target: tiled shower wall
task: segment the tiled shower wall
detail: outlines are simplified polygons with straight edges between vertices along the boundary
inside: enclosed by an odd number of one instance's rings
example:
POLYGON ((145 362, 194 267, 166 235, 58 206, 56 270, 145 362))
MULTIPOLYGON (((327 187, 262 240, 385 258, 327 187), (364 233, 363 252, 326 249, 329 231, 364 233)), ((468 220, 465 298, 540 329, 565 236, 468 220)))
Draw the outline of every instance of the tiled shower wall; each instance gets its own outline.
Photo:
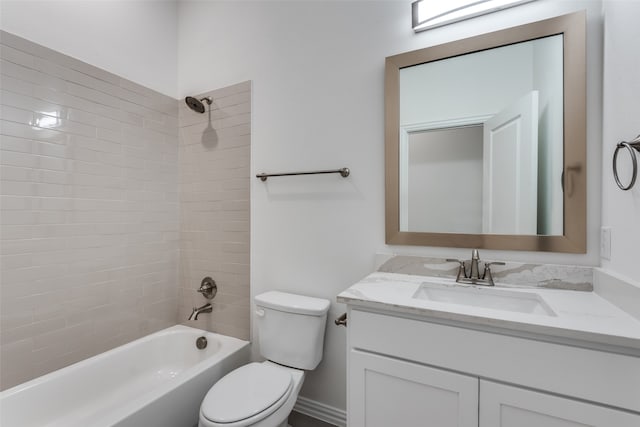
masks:
POLYGON ((182 323, 246 339, 249 335, 249 202, 251 83, 247 82, 200 95, 213 97, 213 104, 203 116, 187 109, 185 104, 97 68, 5 32, 0 32, 0 137, 0 389, 4 389, 176 323, 182 323), (192 307, 208 302, 195 290, 207 274, 217 280, 219 292, 213 301, 214 313, 201 315, 198 321, 186 321, 192 307))
POLYGON ((184 324, 248 340, 250 336, 249 261, 249 246, 250 232, 249 213, 251 113, 251 82, 245 82, 196 96, 200 98, 210 96, 214 101, 203 115, 190 111, 182 101, 179 110, 180 132, 180 243, 181 247, 180 268, 180 300, 179 321, 184 324), (205 276, 211 276, 218 284, 218 294, 212 302, 213 313, 200 315, 198 321, 186 321, 193 307, 203 305, 208 301, 196 291, 205 276))
POLYGON ((0 343, 0 385, 3 389, 111 348, 151 332, 177 323, 178 300, 179 214, 178 177, 178 101, 114 75, 2 31, 0 35, 1 53, 1 145, 0 218, 1 222, 0 343))

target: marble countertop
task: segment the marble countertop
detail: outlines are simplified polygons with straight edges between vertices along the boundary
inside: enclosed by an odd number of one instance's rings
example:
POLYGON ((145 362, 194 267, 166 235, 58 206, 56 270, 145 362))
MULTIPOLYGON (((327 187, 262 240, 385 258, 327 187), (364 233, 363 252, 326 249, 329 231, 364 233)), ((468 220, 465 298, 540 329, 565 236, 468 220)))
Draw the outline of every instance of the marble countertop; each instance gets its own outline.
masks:
POLYGON ((640 321, 620 309, 594 292, 584 292, 569 290, 513 287, 498 285, 494 288, 475 286, 478 292, 490 292, 494 290, 507 289, 511 292, 521 292, 534 293, 544 300, 555 315, 540 315, 413 298, 423 283, 434 283, 454 287, 471 285, 460 285, 450 278, 445 278, 383 272, 374 272, 338 295, 337 301, 343 303, 376 311, 390 312, 439 321, 461 323, 476 328, 496 329, 519 335, 570 344, 640 356, 640 321))

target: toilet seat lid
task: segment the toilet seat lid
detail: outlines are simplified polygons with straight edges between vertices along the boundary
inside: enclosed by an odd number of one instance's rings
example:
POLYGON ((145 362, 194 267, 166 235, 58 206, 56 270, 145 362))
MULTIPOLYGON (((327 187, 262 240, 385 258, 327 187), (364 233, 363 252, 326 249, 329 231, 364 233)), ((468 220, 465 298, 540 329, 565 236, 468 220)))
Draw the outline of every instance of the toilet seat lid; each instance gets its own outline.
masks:
POLYGON ((205 397, 201 406, 201 413, 208 419, 217 423, 234 423, 254 416, 268 409, 279 401, 283 401, 283 396, 289 392, 292 386, 291 374, 285 370, 266 363, 250 363, 231 372, 214 384, 205 397))

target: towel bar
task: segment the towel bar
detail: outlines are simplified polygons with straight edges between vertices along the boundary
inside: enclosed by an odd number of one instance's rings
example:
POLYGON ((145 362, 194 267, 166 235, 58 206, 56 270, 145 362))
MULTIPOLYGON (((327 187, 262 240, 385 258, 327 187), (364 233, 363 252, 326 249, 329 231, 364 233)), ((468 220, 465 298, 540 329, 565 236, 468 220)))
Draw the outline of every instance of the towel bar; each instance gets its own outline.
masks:
POLYGON ((302 172, 280 173, 269 174, 263 173, 257 174, 256 177, 260 179, 264 182, 270 177, 286 176, 301 175, 326 174, 333 173, 338 173, 345 178, 349 176, 350 172, 349 168, 344 167, 339 169, 333 170, 310 171, 302 172))

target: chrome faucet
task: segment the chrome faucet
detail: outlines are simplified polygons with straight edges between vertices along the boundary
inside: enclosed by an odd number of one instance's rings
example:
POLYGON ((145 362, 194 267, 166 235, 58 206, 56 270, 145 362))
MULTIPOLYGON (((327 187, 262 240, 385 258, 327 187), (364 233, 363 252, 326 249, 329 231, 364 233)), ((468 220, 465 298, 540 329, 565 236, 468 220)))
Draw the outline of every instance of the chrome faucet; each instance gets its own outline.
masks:
POLYGON ((455 262, 459 263, 458 274, 457 272, 456 282, 460 283, 479 284, 490 286, 495 286, 490 267, 492 265, 505 265, 505 262, 484 262, 484 270, 481 276, 479 265, 480 261, 479 252, 476 248, 472 252, 472 256, 470 261, 463 261, 455 259, 447 259, 446 262, 455 262), (466 264, 469 263, 469 271, 468 274, 466 264))
POLYGON ((209 302, 201 307, 194 307, 191 314, 188 319, 189 320, 198 320, 198 315, 202 313, 211 313, 212 311, 212 306, 209 302))
POLYGON ((476 280, 476 281, 480 279, 479 269, 479 265, 478 265, 480 260, 479 256, 479 252, 476 248, 472 251, 472 255, 470 263, 470 273, 468 278, 472 280, 476 280))

